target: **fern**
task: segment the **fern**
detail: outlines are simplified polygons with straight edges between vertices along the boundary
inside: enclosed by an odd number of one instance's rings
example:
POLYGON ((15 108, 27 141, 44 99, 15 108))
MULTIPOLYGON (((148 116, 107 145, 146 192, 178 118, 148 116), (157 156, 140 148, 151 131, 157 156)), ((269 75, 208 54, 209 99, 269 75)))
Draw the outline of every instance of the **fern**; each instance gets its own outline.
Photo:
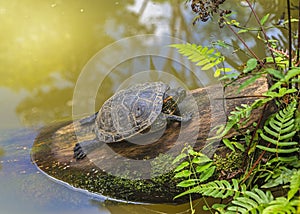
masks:
POLYGON ((265 192, 258 188, 255 188, 250 191, 243 189, 241 191, 241 196, 235 196, 227 208, 225 213, 225 209, 222 213, 231 214, 235 213, 244 214, 254 213, 271 214, 278 213, 289 214, 296 213, 297 206, 300 202, 299 198, 294 198, 295 190, 299 191, 300 182, 299 178, 300 174, 298 171, 292 179, 291 183, 294 183, 289 192, 293 191, 288 198, 282 197, 278 197, 274 199, 273 194, 269 191, 265 192))
POLYGON ((266 177, 265 180, 266 183, 260 187, 265 188, 272 188, 277 186, 282 185, 288 184, 291 180, 291 176, 293 175, 295 171, 287 168, 285 166, 273 167, 275 166, 270 166, 263 175, 266 177))
POLYGON ((299 77, 298 77, 300 74, 300 68, 298 67, 288 70, 286 75, 281 76, 280 80, 275 83, 269 90, 270 91, 277 89, 282 87, 282 85, 287 85, 291 83, 295 83, 299 82, 299 77))
MULTIPOLYGON (((177 184, 178 187, 188 188, 192 188, 207 180, 214 175, 215 170, 217 166, 214 166, 213 161, 205 155, 200 152, 198 152, 194 151, 191 147, 187 147, 185 148, 184 148, 180 155, 177 156, 173 162, 173 164, 179 164, 177 163, 182 162, 175 168, 174 172, 175 172, 174 178, 181 179, 181 180, 182 181, 177 184)), ((189 192, 184 192, 181 194, 176 196, 175 198, 177 198, 187 194, 189 194, 189 192)))
POLYGON ((300 202, 299 197, 294 198, 295 194, 300 191, 300 170, 299 170, 295 172, 294 172, 292 176, 290 178, 290 189, 288 192, 288 196, 287 198, 283 197, 279 197, 269 203, 267 207, 264 209, 262 213, 264 214, 283 213, 289 214, 296 213, 296 209, 300 202))
POLYGON ((299 204, 300 200, 295 199, 290 201, 287 198, 283 197, 279 197, 269 203, 267 207, 263 210, 262 214, 272 214, 276 213, 285 214, 292 214, 296 213, 297 205, 299 204))
MULTIPOLYGON (((233 184, 226 180, 217 180, 200 185, 186 191, 175 197, 180 197, 184 195, 197 193, 198 194, 202 194, 200 195, 205 196, 224 199, 230 197, 234 195, 239 195, 241 192, 238 183, 237 179, 233 179, 232 182, 233 184)), ((241 186, 245 189, 247 187, 243 186, 241 186)))
POLYGON ((230 211, 226 213, 262 213, 262 212, 268 205, 272 200, 273 202, 273 196, 270 191, 267 191, 266 193, 261 190, 257 188, 255 188, 251 191, 245 191, 243 192, 243 196, 239 197, 237 197, 232 201, 232 205, 229 206, 227 210, 230 211))
POLYGON ((253 110, 258 108, 262 106, 266 103, 273 99, 271 98, 264 98, 262 99, 258 99, 251 104, 252 105, 243 104, 242 103, 240 107, 238 106, 234 108, 237 110, 230 112, 230 116, 228 116, 228 120, 225 126, 220 129, 221 130, 219 134, 216 136, 209 139, 216 139, 224 137, 232 128, 240 129, 240 127, 244 125, 249 121, 250 117, 251 114, 253 110))
POLYGON ((300 191, 300 170, 298 170, 298 171, 294 173, 291 177, 290 184, 290 189, 288 193, 288 200, 292 199, 296 193, 300 191))
POLYGON ((273 153, 279 154, 286 153, 291 153, 295 152, 299 150, 298 142, 290 141, 296 133, 295 126, 295 122, 294 115, 296 108, 297 102, 293 101, 284 109, 274 114, 269 121, 267 121, 263 128, 264 131, 260 133, 261 138, 266 141, 274 145, 276 147, 268 147, 260 145, 257 145, 257 148, 273 153))
POLYGON ((217 66, 224 61, 224 57, 221 54, 221 53, 212 48, 210 50, 209 48, 194 44, 187 43, 185 44, 173 44, 169 46, 172 47, 177 48, 179 53, 187 57, 190 61, 198 63, 196 65, 201 67, 203 71, 204 70, 208 70, 214 67, 217 67, 215 71, 215 77, 219 76, 221 72, 228 72, 232 70, 229 68, 219 68, 217 66))

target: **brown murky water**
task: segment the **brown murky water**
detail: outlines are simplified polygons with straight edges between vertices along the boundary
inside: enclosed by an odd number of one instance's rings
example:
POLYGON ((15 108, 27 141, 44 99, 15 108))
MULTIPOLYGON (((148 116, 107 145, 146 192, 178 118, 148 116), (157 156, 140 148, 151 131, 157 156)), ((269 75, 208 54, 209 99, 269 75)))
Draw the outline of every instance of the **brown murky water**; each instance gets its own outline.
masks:
MULTIPOLYGON (((205 45, 219 39, 227 41, 237 47, 241 46, 227 28, 219 29, 216 21, 191 25, 193 16, 183 1, 151 0, 106 1, 102 0, 77 0, 73 1, 51 0, 0 0, 0 103, 1 107, 0 112, 0 213, 73 213, 113 213, 189 213, 189 205, 136 205, 104 203, 83 193, 74 191, 56 183, 37 171, 30 161, 30 149, 37 133, 37 128, 54 122, 72 120, 72 111, 78 116, 82 111, 74 112, 74 106, 93 106, 87 110, 98 109, 101 104, 123 84, 127 85, 140 79, 153 80, 168 78, 171 84, 183 83, 186 87, 192 89, 214 82, 212 73, 185 69, 183 63, 194 67, 181 57, 179 63, 174 60, 177 53, 166 46, 179 40, 205 45), (74 102, 74 92, 83 73, 87 72, 91 65, 97 69, 89 79, 96 80, 100 77, 102 82, 96 95, 89 96, 90 89, 86 89, 83 101, 74 102), (136 35, 153 34, 156 40, 146 39, 131 39, 136 35), (152 47, 154 52, 140 54, 141 47, 152 47), (128 44, 123 38, 130 38, 128 44), (162 38, 162 42, 156 42, 158 38, 162 38), (148 72, 153 69, 160 72, 148 72)), ((283 1, 262 0, 255 2, 259 17, 270 11, 271 25, 275 23, 285 9, 283 1)), ((230 8, 236 12, 234 16, 243 24, 253 21, 248 8, 242 5, 241 1, 227 0, 223 7, 230 8)), ((241 51, 234 52, 228 49, 222 49, 223 53, 232 57, 227 62, 229 66, 237 67, 248 57, 241 51)), ((262 57, 266 51, 257 39, 254 31, 251 35, 243 35, 250 47, 262 57)), ((285 30, 270 29, 268 32, 270 36, 278 38, 283 37, 285 30)), ((200 203, 196 208, 201 210, 200 203)))

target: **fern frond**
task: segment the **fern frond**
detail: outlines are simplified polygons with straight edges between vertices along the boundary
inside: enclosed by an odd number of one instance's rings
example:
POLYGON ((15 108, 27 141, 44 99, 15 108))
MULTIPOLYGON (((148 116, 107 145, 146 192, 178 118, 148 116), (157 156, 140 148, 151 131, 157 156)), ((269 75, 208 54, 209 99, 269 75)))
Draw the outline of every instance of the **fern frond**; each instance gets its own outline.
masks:
POLYGON ((207 139, 210 140, 224 137, 232 128, 236 128, 237 130, 242 126, 248 122, 250 118, 250 116, 253 110, 258 108, 262 106, 266 103, 273 99, 269 98, 264 98, 262 99, 258 99, 255 101, 250 105, 245 104, 241 104, 241 107, 237 106, 234 111, 230 112, 230 116, 228 116, 228 120, 225 126, 220 132, 222 132, 221 133, 214 137, 207 139))
MULTIPOLYGON (((260 187, 262 188, 270 188, 275 187, 281 185, 285 185, 291 182, 291 178, 294 174, 295 173, 294 170, 288 169, 288 168, 284 166, 279 166, 281 167, 276 168, 272 170, 272 173, 268 172, 265 174, 268 174, 267 178, 265 179, 266 183, 265 184, 260 187)), ((295 162, 295 159, 293 159, 292 161, 294 160, 295 162)), ((290 162, 291 160, 287 160, 290 162)), ((298 159, 297 156, 296 158, 298 159)), ((295 157, 294 155, 293 157, 295 157)))
POLYGON ((181 181, 176 185, 179 187, 187 188, 191 189, 174 197, 177 198, 187 194, 196 193, 198 191, 193 192, 195 186, 200 184, 212 177, 214 175, 216 167, 213 163, 213 160, 209 158, 204 154, 200 152, 195 151, 192 147, 188 146, 183 149, 181 154, 176 157, 174 162, 177 163, 180 161, 182 161, 174 170, 175 173, 174 178, 179 178, 181 181))
POLYGON ((255 188, 251 191, 245 191, 243 192, 243 196, 237 197, 232 201, 232 205, 228 207, 228 211, 231 211, 237 213, 262 213, 262 212, 267 205, 272 201, 273 201, 273 196, 270 191, 267 191, 266 193, 261 190, 257 188, 255 188))
POLYGON ((300 75, 300 69, 299 67, 293 68, 289 70, 288 70, 287 74, 283 75, 279 81, 277 81, 274 85, 273 84, 269 90, 270 91, 274 91, 275 89, 279 89, 283 86, 281 85, 288 85, 288 84, 293 82, 297 82, 297 79, 300 80, 298 79, 300 78, 296 78, 300 75))
POLYGON ((273 153, 281 154, 282 153, 292 153, 298 151, 299 147, 296 146, 300 143, 291 141, 295 134, 296 135, 294 114, 296 109, 296 101, 293 101, 284 109, 280 111, 273 115, 269 121, 267 121, 263 128, 264 132, 260 133, 261 138, 266 141, 274 145, 276 147, 269 147, 258 145, 257 148, 273 153))
MULTIPOLYGON (((200 185, 193 188, 184 192, 177 196, 175 197, 179 197, 184 195, 189 194, 195 193, 200 194, 203 196, 207 196, 216 198, 220 198, 224 199, 230 197, 230 196, 239 195, 241 192, 241 190, 236 179, 233 179, 232 182, 233 184, 226 180, 217 180, 200 185)), ((247 187, 243 186, 244 190, 247 187)))
POLYGON ((294 173, 291 177, 290 184, 290 189, 288 193, 288 198, 289 200, 293 198, 296 193, 300 191, 300 170, 298 170, 298 171, 294 173))
POLYGON ((262 213, 265 214, 281 213, 286 214, 290 214, 297 213, 297 208, 300 204, 300 200, 299 196, 295 197, 296 193, 300 191, 300 170, 296 171, 294 171, 292 176, 290 178, 290 184, 287 198, 285 197, 279 197, 269 203, 262 213))
POLYGON ((237 192, 239 192, 238 186, 234 186, 230 184, 227 180, 216 180, 200 186, 201 188, 200 193, 205 196, 208 196, 216 198, 221 198, 223 199, 233 195, 237 192))
POLYGON ((279 197, 269 203, 267 207, 263 210, 262 214, 272 214, 276 213, 285 214, 292 214, 296 213, 297 206, 300 201, 295 199, 296 200, 289 201, 287 198, 283 197, 279 197))
MULTIPOLYGON (((177 48, 179 53, 187 57, 190 61, 195 62, 197 66, 201 66, 203 70, 207 70, 219 64, 224 61, 224 57, 221 54, 221 53, 212 48, 210 50, 209 48, 194 44, 187 43, 185 44, 173 44, 169 46, 172 47, 177 48)), ((232 69, 227 68, 223 70, 223 71, 227 72, 232 69)))

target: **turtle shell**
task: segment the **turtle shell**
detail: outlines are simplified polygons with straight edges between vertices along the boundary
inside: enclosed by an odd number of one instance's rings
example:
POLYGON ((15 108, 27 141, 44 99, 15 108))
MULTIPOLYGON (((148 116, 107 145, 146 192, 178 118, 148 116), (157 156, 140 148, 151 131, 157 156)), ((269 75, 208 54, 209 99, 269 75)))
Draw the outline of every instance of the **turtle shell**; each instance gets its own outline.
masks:
POLYGON ((167 84, 160 82, 147 82, 149 83, 137 84, 127 89, 121 90, 115 94, 104 103, 99 112, 95 121, 95 132, 99 140, 106 143, 120 141, 133 136, 147 129, 157 118, 161 114, 163 103, 163 97, 165 93, 169 88, 167 84))

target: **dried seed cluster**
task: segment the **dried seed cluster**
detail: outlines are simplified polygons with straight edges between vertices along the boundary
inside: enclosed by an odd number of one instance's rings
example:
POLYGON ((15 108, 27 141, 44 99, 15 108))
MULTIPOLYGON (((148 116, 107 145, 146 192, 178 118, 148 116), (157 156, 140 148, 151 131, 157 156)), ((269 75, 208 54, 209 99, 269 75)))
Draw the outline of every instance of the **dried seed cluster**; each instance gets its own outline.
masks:
POLYGON ((205 22, 211 18, 214 14, 218 13, 220 18, 219 19, 219 23, 220 27, 223 27, 224 25, 224 15, 230 14, 232 12, 229 10, 224 10, 219 8, 219 6, 225 2, 227 0, 192 0, 191 7, 191 8, 197 15, 192 23, 195 24, 199 21, 205 22))

